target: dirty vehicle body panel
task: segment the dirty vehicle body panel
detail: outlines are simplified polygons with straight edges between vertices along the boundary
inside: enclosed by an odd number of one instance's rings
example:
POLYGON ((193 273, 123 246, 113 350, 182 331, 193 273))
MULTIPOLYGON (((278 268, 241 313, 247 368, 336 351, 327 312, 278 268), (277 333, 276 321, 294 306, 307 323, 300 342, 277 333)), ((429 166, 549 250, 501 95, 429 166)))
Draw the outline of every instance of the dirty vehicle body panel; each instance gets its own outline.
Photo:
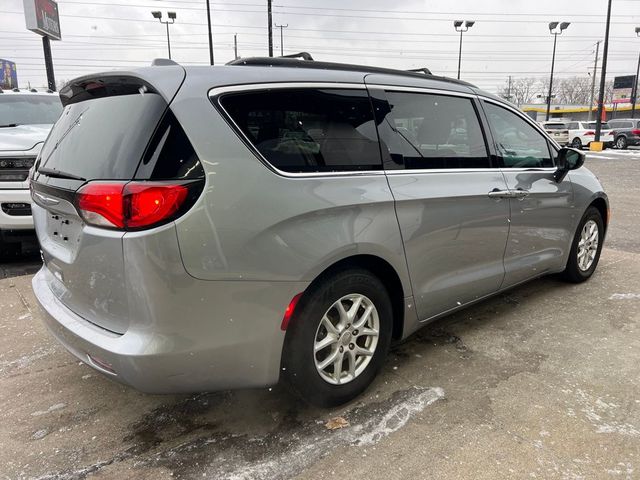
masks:
MULTIPOLYGON (((148 131, 139 133, 143 148, 135 151, 140 164, 121 178, 95 177, 100 180, 144 182, 157 178, 147 176, 146 161, 153 158, 167 117, 182 129, 199 163, 201 191, 187 210, 170 221, 147 229, 110 229, 89 225, 79 212, 77 192, 86 182, 35 174, 32 183, 35 222, 46 263, 32 282, 50 330, 74 355, 113 378, 147 392, 176 392, 264 386, 278 382, 285 334, 281 327, 286 308, 294 297, 337 263, 376 261, 392 270, 401 289, 394 338, 404 338, 429 320, 462 307, 522 281, 564 268, 573 234, 583 211, 597 198, 607 199, 594 177, 583 167, 554 185, 552 165, 507 170, 501 162, 482 101, 501 102, 465 84, 427 77, 297 68, 164 66, 94 76, 84 80, 124 77, 137 79, 149 88, 137 96, 158 95, 148 131), (355 168, 327 165, 297 171, 288 164, 293 146, 312 158, 314 144, 300 132, 287 131, 287 141, 276 146, 258 140, 262 134, 256 124, 304 114, 287 105, 287 96, 318 103, 304 121, 317 124, 312 134, 336 159, 343 155, 345 140, 357 141, 370 160, 355 168), (453 112, 436 137, 419 129, 428 119, 407 106, 402 117, 400 105, 417 97, 432 109, 446 104, 453 112), (336 102, 337 110, 345 99, 358 103, 361 118, 333 126, 334 142, 321 125, 322 102, 336 102), (527 187, 532 191, 525 200, 509 198, 509 191, 527 187), (431 160, 434 149, 454 160, 440 164, 431 160), (268 108, 282 109, 269 117, 268 108)), ((526 120, 547 145, 550 161, 558 148, 539 127, 526 120)), ((92 102, 113 102, 110 95, 66 106, 64 113, 92 102)), ((78 133, 91 122, 79 122, 78 133)))

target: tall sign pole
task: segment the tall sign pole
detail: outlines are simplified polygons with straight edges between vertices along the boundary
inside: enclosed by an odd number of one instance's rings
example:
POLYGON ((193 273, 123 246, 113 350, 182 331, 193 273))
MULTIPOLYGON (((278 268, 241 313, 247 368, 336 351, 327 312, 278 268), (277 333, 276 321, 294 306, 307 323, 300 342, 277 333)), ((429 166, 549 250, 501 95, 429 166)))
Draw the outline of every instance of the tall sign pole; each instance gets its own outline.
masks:
POLYGON ((47 76, 48 88, 54 92, 56 89, 56 85, 51 51, 50 40, 61 40, 61 34, 58 7, 57 3, 52 0, 23 0, 25 16, 26 28, 42 36, 46 72, 47 76))

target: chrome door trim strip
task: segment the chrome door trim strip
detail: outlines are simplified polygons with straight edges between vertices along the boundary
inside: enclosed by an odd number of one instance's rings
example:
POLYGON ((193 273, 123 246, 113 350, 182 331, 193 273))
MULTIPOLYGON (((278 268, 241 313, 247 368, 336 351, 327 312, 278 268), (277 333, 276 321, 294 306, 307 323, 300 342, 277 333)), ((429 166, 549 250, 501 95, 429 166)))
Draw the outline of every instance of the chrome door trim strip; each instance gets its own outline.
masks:
POLYGON ((442 89, 438 89, 431 87, 396 86, 395 85, 375 84, 366 84, 367 87, 373 89, 381 89, 387 91, 394 91, 405 92, 420 93, 453 96, 464 97, 472 99, 477 98, 477 94, 470 92, 461 92, 442 89))

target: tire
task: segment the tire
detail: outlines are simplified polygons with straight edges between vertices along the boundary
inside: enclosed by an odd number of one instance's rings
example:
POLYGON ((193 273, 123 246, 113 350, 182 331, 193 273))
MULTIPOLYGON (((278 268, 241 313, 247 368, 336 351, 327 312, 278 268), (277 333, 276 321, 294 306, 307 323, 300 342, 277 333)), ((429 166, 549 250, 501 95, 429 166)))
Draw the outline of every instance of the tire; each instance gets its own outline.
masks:
POLYGON ((323 278, 311 285, 298 303, 286 333, 282 364, 283 381, 299 396, 308 402, 321 407, 330 407, 345 403, 355 398, 365 390, 373 380, 384 363, 392 337, 393 311, 388 292, 383 283, 369 271, 361 269, 348 269, 323 278), (359 301, 355 315, 356 324, 352 326, 350 314, 355 302, 359 301), (315 350, 323 340, 327 346, 315 350), (324 319, 325 318, 333 325, 332 330, 324 319), (365 317, 365 312, 369 307, 371 313, 365 317), (365 320, 364 327, 356 323, 365 320), (343 307, 344 313, 340 314, 339 305, 343 307), (365 355, 364 351, 370 351, 371 355, 365 355), (330 358, 335 358, 337 362, 331 362, 330 358), (377 329, 377 336, 372 334, 377 329))
POLYGON ((571 143, 571 147, 573 148, 580 149, 578 150, 582 149, 582 142, 580 138, 577 137, 573 139, 571 143))
MULTIPOLYGON (((602 217, 599 211, 594 207, 589 207, 583 216, 579 224, 572 243, 565 271, 562 274, 563 278, 568 281, 574 283, 580 283, 589 279, 593 274, 597 266, 601 253, 604 237, 604 225, 602 217), (584 248, 583 233, 588 236, 585 238, 592 238, 593 234, 589 237, 589 231, 592 231, 594 225, 596 228, 596 238, 597 244, 594 249, 589 249, 584 253, 584 248), (585 260, 585 254, 588 261, 590 253, 594 254, 589 262, 585 260)), ((590 245, 594 244, 590 239, 590 245)))
POLYGON ((622 150, 627 149, 627 145, 628 146, 626 137, 622 136, 619 136, 616 140, 615 144, 616 148, 622 150))

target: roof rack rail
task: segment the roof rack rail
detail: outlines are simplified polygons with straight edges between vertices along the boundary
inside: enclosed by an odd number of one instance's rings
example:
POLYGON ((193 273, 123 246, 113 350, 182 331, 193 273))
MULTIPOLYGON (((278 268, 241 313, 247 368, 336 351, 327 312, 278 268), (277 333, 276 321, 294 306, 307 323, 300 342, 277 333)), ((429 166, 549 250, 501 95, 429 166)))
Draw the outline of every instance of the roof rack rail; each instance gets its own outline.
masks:
POLYGON ((278 58, 299 58, 306 61, 314 61, 313 57, 307 52, 299 52, 299 53, 284 55, 278 58))
POLYGON ((425 67, 420 67, 422 68, 410 69, 406 70, 409 72, 422 73, 426 75, 432 75, 432 73, 429 69, 425 67))
POLYGON ((162 58, 156 58, 152 60, 151 65, 152 66, 170 66, 179 65, 178 63, 170 59, 162 58))
POLYGON ((240 58, 229 62, 225 65, 234 66, 278 67, 301 68, 346 71, 395 75, 426 78, 424 77, 431 77, 438 80, 470 87, 476 87, 472 84, 464 81, 436 75, 434 75, 425 67, 411 71, 371 66, 319 61, 311 61, 301 60, 297 57, 307 52, 303 52, 299 54, 281 57, 254 57, 240 58))

